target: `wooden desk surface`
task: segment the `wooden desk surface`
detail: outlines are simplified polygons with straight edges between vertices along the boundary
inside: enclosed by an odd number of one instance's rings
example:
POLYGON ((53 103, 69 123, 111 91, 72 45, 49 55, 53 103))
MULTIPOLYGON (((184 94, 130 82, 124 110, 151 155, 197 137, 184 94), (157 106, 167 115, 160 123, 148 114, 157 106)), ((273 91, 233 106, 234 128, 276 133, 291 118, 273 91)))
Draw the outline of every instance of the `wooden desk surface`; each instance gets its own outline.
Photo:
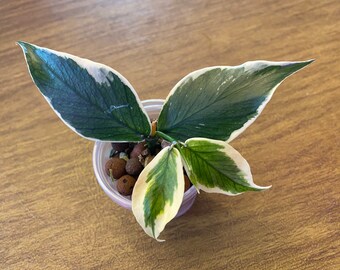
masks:
POLYGON ((251 269, 340 269, 339 144, 340 2, 336 0, 322 1, 136 1, 77 1, 73 0, 51 1, 2 1, 0 7, 0 150, 0 269, 251 269), (165 98, 173 85, 187 73, 200 68, 213 65, 236 65, 249 60, 303 60, 315 58, 316 62, 283 83, 259 119, 241 136, 231 144, 241 152, 251 165, 255 181, 260 185, 274 185, 269 191, 232 197, 202 193, 197 199, 192 209, 184 216, 171 222, 163 233, 166 243, 158 243, 144 234, 131 213, 111 202, 98 185, 92 170, 92 155, 93 143, 79 137, 62 124, 36 89, 29 77, 21 50, 15 43, 19 39, 88 58, 111 66, 126 76, 135 87, 142 99, 165 98))

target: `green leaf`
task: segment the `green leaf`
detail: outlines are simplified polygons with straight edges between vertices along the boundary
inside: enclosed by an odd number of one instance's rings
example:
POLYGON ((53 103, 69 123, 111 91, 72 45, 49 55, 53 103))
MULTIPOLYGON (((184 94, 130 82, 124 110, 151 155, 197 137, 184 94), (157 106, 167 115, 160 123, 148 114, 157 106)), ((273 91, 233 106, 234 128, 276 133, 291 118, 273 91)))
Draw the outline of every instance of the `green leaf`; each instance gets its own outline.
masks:
POLYGON ((214 139, 231 141, 246 129, 259 115, 272 96, 275 90, 282 81, 287 77, 313 61, 297 62, 280 62, 254 61, 252 62, 247 62, 242 65, 233 67, 229 66, 222 66, 210 67, 195 71, 183 78, 172 90, 168 96, 158 119, 158 130, 178 140, 184 141, 189 138, 196 137, 202 137, 214 139))
POLYGON ((186 141, 185 146, 181 145, 180 150, 181 154, 184 160, 184 166, 192 183, 197 187, 195 188, 211 193, 222 193, 228 195, 236 195, 248 191, 257 191, 269 188, 270 187, 261 187, 254 184, 249 166, 246 160, 235 149, 225 142, 202 138, 193 138, 186 141))
POLYGON ((184 192, 184 181, 183 168, 179 151, 175 148, 166 147, 146 166, 140 175, 134 187, 132 198, 132 210, 138 222, 148 235, 158 240, 158 236, 164 229, 166 224, 175 217, 182 203, 184 192))
POLYGON ((40 47, 24 42, 17 42, 23 50, 31 76, 40 91, 59 117, 74 131, 80 135, 90 139, 96 139, 110 141, 141 141, 143 137, 148 136, 151 130, 151 124, 135 91, 128 81, 120 74, 116 71, 102 64, 97 63, 68 54, 40 47))

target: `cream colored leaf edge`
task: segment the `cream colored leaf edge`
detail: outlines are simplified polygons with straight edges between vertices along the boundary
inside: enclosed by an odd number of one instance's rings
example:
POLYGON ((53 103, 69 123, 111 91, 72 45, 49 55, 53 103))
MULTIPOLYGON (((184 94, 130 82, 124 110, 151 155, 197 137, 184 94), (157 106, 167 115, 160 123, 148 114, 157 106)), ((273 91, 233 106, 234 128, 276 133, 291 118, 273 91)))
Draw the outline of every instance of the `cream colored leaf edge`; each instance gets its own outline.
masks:
MULTIPOLYGON (((247 181, 250 187, 258 189, 265 190, 271 188, 271 186, 267 186, 265 187, 259 186, 254 183, 250 167, 248 163, 244 157, 235 149, 227 143, 223 141, 209 139, 203 138, 193 138, 186 140, 185 144, 188 145, 193 141, 204 141, 219 145, 224 149, 218 150, 233 160, 238 168, 244 175, 245 180, 247 181)), ((211 188, 207 187, 199 182, 198 181, 195 185, 197 190, 202 190, 208 193, 218 193, 227 195, 231 196, 235 196, 243 193, 244 192, 237 193, 233 193, 225 191, 217 187, 211 188)), ((190 171, 192 171, 188 169, 186 162, 184 167, 190 179, 190 171)))
MULTIPOLYGON (((81 68, 86 69, 90 76, 92 76, 97 83, 102 84, 107 83, 106 75, 111 72, 118 76, 122 83, 129 87, 129 88, 134 95, 139 106, 141 110, 144 114, 148 120, 149 127, 151 133, 151 123, 149 119, 148 115, 141 102, 137 93, 133 87, 127 79, 121 74, 117 71, 110 67, 100 63, 87 59, 76 56, 68 53, 62 52, 47 48, 38 46, 27 42, 24 42, 40 50, 46 51, 66 59, 71 59, 77 63, 81 68)), ((46 96, 39 90, 39 91, 43 96, 52 109, 65 125, 69 127, 73 132, 86 139, 94 141, 98 141, 98 139, 87 137, 81 134, 61 116, 59 112, 53 108, 50 98, 46 96)), ((26 52, 26 48, 18 42, 17 43, 21 48, 23 50, 26 63, 30 75, 33 82, 35 81, 32 75, 27 61, 26 52)))
MULTIPOLYGON (((241 128, 234 130, 226 141, 229 143, 237 137, 251 125, 258 117, 260 115, 267 104, 271 99, 275 91, 282 82, 297 72, 306 67, 308 63, 314 62, 314 59, 303 61, 271 61, 261 60, 249 61, 237 66, 213 66, 200 69, 192 72, 187 75, 180 80, 172 89, 168 95, 164 103, 165 105, 169 99, 181 85, 185 83, 190 80, 194 80, 203 74, 211 70, 215 69, 219 69, 223 70, 228 69, 234 69, 243 68, 247 71, 256 71, 262 68, 270 66, 279 65, 283 66, 286 65, 302 63, 306 63, 306 65, 286 77, 280 82, 273 87, 266 98, 256 111, 257 114, 246 122, 245 122, 241 128)), ((163 112, 161 110, 160 114, 163 112)))
POLYGON ((160 151, 156 156, 144 169, 141 173, 134 187, 132 197, 132 210, 135 217, 137 221, 143 229, 149 236, 155 238, 158 242, 166 241, 158 238, 160 234, 164 229, 167 223, 171 221, 175 217, 178 212, 180 207, 183 200, 184 192, 184 176, 183 174, 181 157, 179 152, 176 148, 172 148, 168 146, 160 151), (153 184, 156 180, 152 180, 147 183, 146 180, 149 173, 153 168, 157 167, 160 160, 168 151, 173 151, 176 156, 176 163, 177 183, 177 187, 174 192, 174 196, 172 204, 166 203, 162 213, 157 216, 155 222, 154 235, 151 227, 145 227, 144 208, 144 199, 149 186, 153 184))

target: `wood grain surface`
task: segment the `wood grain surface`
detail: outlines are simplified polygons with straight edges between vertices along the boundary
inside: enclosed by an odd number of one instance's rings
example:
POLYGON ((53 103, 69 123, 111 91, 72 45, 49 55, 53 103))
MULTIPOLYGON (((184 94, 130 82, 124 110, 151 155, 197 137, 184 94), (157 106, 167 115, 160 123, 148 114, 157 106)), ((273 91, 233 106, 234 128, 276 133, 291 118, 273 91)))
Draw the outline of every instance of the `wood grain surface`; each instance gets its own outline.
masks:
POLYGON ((340 2, 336 0, 314 1, 297 0, 293 1, 221 1, 106 1, 45 0, 19 1, 1 0, 0 5, 0 169, 0 269, 235 269, 340 269, 339 145, 340 79, 340 2), (255 182, 261 185, 273 185, 272 189, 259 193, 249 193, 235 197, 202 193, 186 215, 170 222, 162 236, 168 241, 159 243, 145 235, 130 212, 113 203, 104 193, 96 181, 92 167, 92 156, 93 143, 79 137, 65 126, 52 111, 31 81, 20 48, 14 44, 18 39, 84 57, 107 64, 122 73, 134 85, 142 99, 165 98, 174 84, 191 71, 211 65, 237 65, 249 60, 304 60, 315 58, 315 62, 283 83, 257 121, 231 144, 250 162, 255 182))

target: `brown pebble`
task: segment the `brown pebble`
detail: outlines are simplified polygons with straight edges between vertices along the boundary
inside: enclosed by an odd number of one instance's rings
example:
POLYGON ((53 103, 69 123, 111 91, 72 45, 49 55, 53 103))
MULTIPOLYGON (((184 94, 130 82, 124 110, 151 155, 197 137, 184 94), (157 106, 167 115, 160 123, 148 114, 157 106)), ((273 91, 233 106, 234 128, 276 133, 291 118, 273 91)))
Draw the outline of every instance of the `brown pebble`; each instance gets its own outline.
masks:
POLYGON ((191 187, 191 183, 187 175, 184 175, 185 187, 185 192, 191 187))
POLYGON ((188 176, 186 175, 188 175, 185 169, 184 168, 183 166, 183 171, 184 175, 188 176))
POLYGON ((147 149, 144 149, 141 153, 142 156, 145 157, 149 155, 149 149, 145 148, 147 149))
POLYGON ((150 155, 149 155, 145 158, 144 163, 144 167, 145 167, 153 160, 154 156, 150 155))
POLYGON ((161 147, 162 149, 166 147, 171 146, 171 143, 165 140, 164 139, 161 143, 161 147))
POLYGON ((139 156, 146 148, 145 142, 141 142, 137 144, 136 144, 133 149, 131 153, 130 154, 130 158, 135 158, 139 156))
POLYGON ((131 195, 133 190, 134 184, 135 186, 136 179, 133 177, 129 175, 125 175, 121 177, 117 180, 117 191, 121 194, 125 196, 131 195))
POLYGON ((115 157, 113 157, 106 162, 105 167, 106 174, 110 176, 110 169, 112 173, 112 175, 113 179, 117 179, 126 174, 125 168, 126 164, 126 161, 122 159, 115 157))
POLYGON ((111 143, 112 147, 113 150, 119 152, 121 152, 125 151, 128 147, 129 149, 129 143, 111 143))
POLYGON ((144 167, 143 163, 144 165, 145 159, 142 155, 141 155, 139 155, 138 158, 139 161, 144 167))
POLYGON ((128 174, 133 175, 139 175, 143 169, 143 165, 139 162, 139 159, 135 157, 136 158, 130 158, 126 163, 125 169, 128 174))
POLYGON ((137 143, 129 143, 129 147, 125 149, 125 153, 129 155, 130 155, 131 152, 136 144, 137 143))

